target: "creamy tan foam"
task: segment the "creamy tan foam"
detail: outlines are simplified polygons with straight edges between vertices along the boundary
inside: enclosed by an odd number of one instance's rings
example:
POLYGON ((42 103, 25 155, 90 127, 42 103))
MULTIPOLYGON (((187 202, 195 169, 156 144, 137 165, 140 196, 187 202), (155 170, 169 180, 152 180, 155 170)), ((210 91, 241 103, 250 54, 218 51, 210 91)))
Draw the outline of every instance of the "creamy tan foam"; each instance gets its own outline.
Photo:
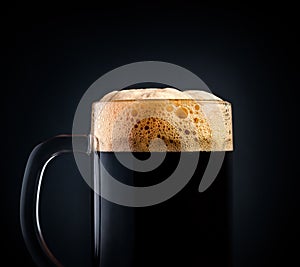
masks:
POLYGON ((133 151, 137 152, 160 151, 227 151, 233 149, 232 131, 231 104, 211 94, 203 91, 195 90, 181 91, 171 88, 158 89, 154 88, 146 89, 131 89, 119 91, 113 91, 106 95, 99 101, 93 104, 91 133, 98 138, 98 143, 95 148, 98 151, 133 151))

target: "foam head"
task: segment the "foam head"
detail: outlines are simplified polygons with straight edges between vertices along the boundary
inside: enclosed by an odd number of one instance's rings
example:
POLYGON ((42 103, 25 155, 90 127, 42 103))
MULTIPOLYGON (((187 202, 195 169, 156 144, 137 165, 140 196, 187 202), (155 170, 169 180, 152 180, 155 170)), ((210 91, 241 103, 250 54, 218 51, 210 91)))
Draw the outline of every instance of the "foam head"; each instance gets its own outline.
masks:
POLYGON ((91 133, 98 139, 98 143, 94 146, 97 151, 130 151, 134 152, 175 151, 227 151, 233 149, 231 105, 214 95, 203 91, 197 90, 180 91, 176 89, 170 88, 159 89, 155 88, 148 88, 146 89, 131 89, 111 92, 103 97, 100 101, 94 103, 92 109, 92 118, 91 133))

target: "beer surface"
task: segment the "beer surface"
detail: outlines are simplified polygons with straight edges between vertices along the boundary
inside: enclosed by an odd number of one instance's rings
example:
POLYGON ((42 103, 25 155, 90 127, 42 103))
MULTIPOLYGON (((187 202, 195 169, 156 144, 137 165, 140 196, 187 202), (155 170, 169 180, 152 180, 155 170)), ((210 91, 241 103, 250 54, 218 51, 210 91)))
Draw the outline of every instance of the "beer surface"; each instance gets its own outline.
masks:
POLYGON ((94 103, 92 113, 92 126, 91 133, 97 137, 98 142, 95 146, 95 150, 100 151, 149 152, 158 152, 163 151, 176 152, 180 151, 184 152, 199 151, 231 151, 233 146, 232 133, 231 104, 210 93, 198 90, 179 91, 173 88, 155 89, 157 88, 148 88, 146 89, 131 89, 111 92, 103 97, 100 101, 94 103))

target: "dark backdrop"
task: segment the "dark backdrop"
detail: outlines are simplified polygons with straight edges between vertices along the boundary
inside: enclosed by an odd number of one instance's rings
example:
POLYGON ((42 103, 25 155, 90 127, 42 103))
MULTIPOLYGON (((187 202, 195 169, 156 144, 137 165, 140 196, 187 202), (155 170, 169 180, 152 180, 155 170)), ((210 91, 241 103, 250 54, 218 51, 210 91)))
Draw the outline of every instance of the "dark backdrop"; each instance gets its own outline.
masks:
MULTIPOLYGON (((294 241, 298 241, 299 233, 296 221, 299 212, 297 190, 298 171, 291 171, 293 159, 298 159, 288 148, 296 146, 297 140, 295 128, 296 122, 289 119, 290 115, 296 112, 297 103, 295 97, 296 90, 295 71, 293 61, 296 44, 296 19, 292 7, 226 8, 182 7, 176 5, 172 8, 144 7, 138 10, 130 7, 122 9, 68 10, 62 11, 46 10, 38 12, 10 10, 4 18, 2 25, 6 30, 9 47, 3 51, 8 64, 4 67, 9 71, 5 78, 8 82, 1 90, 5 126, 2 130, 4 148, 2 152, 1 193, 2 202, 1 225, 6 256, 11 260, 10 266, 34 266, 21 235, 19 219, 19 200, 22 178, 27 158, 35 145, 52 136, 62 133, 71 133, 73 114, 82 95, 93 82, 107 71, 128 63, 147 60, 164 61, 180 65, 192 71, 204 80, 212 91, 233 104, 235 161, 234 166, 234 247, 235 267, 280 265, 288 266, 287 261, 296 260, 296 249, 294 241)), ((86 227, 87 223, 72 206, 76 200, 76 188, 85 187, 78 177, 73 188, 59 189, 49 186, 49 191, 44 197, 55 191, 58 196, 52 205, 46 204, 51 220, 44 219, 45 227, 57 229, 58 236, 48 235, 49 243, 78 243, 83 234, 75 236, 69 240, 59 241, 60 233, 71 231, 72 227, 86 227), (63 211, 59 209, 64 201, 62 195, 68 195, 70 209, 63 211), (63 218, 64 214, 66 219, 62 221, 55 220, 56 216, 63 218), (70 218, 73 213, 75 220, 70 218)), ((66 163, 61 159, 54 162, 48 178, 62 182, 63 178, 77 176, 72 158, 66 156, 66 163)), ((84 211, 84 203, 77 203, 78 209, 84 211)), ((78 261, 83 260, 74 253, 78 261)), ((80 251, 78 246, 73 251, 80 251)))

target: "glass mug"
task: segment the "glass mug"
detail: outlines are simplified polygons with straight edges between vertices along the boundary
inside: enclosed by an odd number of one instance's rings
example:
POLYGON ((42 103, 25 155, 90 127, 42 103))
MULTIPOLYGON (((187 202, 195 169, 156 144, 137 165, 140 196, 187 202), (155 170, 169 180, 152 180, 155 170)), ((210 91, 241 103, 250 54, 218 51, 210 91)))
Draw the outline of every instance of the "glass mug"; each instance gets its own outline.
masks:
POLYGON ((231 104, 209 93, 195 90, 181 92, 175 89, 145 89, 133 90, 129 89, 108 94, 92 106, 91 134, 77 136, 63 135, 55 137, 39 145, 32 151, 26 167, 21 194, 21 225, 25 242, 35 261, 42 266, 63 266, 50 250, 43 237, 39 219, 39 210, 40 188, 46 166, 53 158, 63 153, 76 152, 87 154, 91 160, 92 202, 92 230, 93 267, 174 266, 231 266, 231 166, 233 146, 231 104), (113 190, 114 183, 105 182, 110 178, 137 190, 128 195, 113 190), (177 178, 180 188, 175 189, 167 183, 180 167, 183 171, 177 178), (215 175, 207 171, 208 166, 215 166, 210 160, 219 160, 219 169, 215 170, 215 175), (151 194, 152 199, 145 203, 145 196, 149 188, 158 188, 151 194), (189 164, 197 159, 196 165, 189 164), (162 191, 160 185, 167 185, 162 191), (206 173, 210 173, 213 177, 208 177, 206 173), (164 193, 174 189, 175 192, 164 193))

